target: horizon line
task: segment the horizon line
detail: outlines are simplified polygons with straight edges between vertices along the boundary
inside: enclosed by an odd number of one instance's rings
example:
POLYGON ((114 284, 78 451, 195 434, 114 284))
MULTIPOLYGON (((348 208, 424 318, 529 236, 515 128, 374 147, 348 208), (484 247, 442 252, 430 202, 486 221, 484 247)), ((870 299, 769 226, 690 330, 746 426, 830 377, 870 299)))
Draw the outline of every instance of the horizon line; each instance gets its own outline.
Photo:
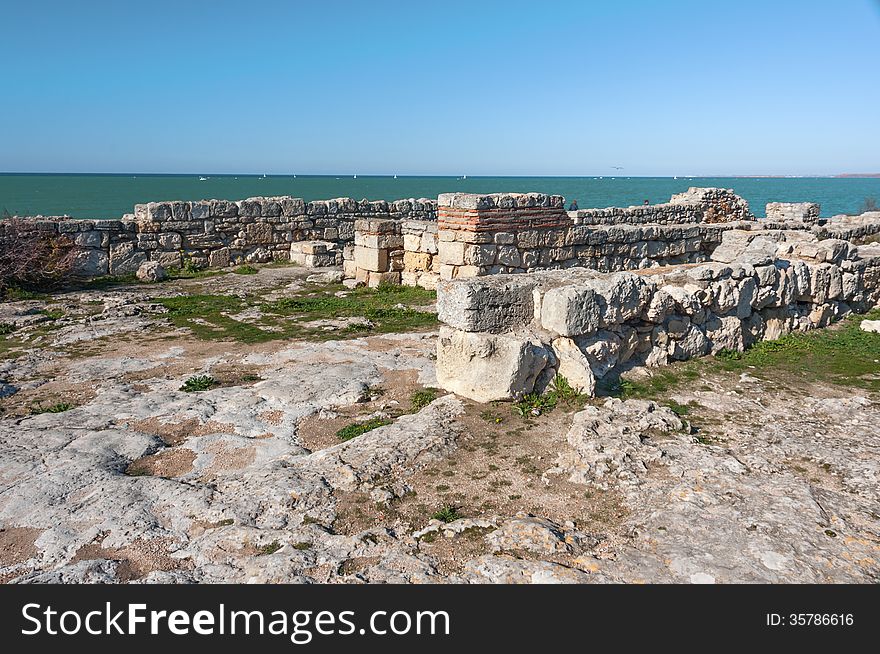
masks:
POLYGON ((1 176, 37 176, 41 175, 62 176, 86 175, 91 176, 178 176, 257 177, 324 177, 351 178, 358 176, 369 178, 423 178, 427 177, 446 178, 459 178, 465 177, 478 178, 570 178, 574 179, 597 178, 759 178, 837 178, 842 177, 873 178, 880 177, 880 173, 857 173, 853 172, 794 174, 787 173, 719 174, 622 174, 618 172, 611 174, 478 174, 471 175, 465 174, 373 173, 356 173, 352 172, 332 173, 278 173, 226 172, 138 172, 134 171, 118 172, 94 171, 0 171, 1 176))

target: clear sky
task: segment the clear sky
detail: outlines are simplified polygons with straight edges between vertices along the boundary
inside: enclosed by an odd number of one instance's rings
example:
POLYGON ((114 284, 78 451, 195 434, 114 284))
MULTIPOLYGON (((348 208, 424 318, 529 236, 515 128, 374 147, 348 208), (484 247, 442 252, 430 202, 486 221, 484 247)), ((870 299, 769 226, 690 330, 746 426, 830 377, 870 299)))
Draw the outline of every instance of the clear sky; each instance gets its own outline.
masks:
POLYGON ((531 175, 821 174, 844 172, 880 172, 880 4, 877 0, 585 1, 349 1, 57 1, 3 2, 0 123, 0 172, 70 172, 305 173, 531 175))

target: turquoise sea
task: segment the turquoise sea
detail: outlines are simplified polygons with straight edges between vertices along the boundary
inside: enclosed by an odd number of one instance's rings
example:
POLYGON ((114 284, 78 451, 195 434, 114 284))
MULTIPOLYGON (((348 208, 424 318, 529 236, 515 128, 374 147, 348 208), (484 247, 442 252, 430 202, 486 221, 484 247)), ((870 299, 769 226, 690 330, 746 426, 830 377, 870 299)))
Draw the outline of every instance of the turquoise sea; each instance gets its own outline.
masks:
POLYGON ((732 178, 698 177, 661 178, 643 177, 485 177, 366 176, 240 175, 207 176, 203 179, 198 175, 68 174, 0 174, 0 210, 17 215, 69 215, 79 218, 117 218, 132 211, 133 204, 160 200, 241 199, 254 196, 288 195, 309 200, 345 197, 391 200, 412 197, 434 198, 442 192, 539 192, 564 195, 568 204, 575 198, 581 208, 637 205, 649 200, 651 204, 667 201, 671 195, 695 186, 731 188, 746 199, 756 215, 763 216, 765 203, 772 201, 809 201, 821 203, 821 216, 857 212, 868 198, 880 199, 880 178, 732 178))

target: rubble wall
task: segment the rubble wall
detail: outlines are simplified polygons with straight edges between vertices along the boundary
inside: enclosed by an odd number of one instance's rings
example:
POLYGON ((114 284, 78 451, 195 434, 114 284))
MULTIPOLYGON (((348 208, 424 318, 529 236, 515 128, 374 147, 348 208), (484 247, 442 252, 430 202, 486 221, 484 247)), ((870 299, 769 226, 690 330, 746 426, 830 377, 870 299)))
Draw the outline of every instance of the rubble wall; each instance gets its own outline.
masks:
POLYGON ((48 235, 63 235, 73 241, 77 249, 76 274, 88 277, 131 274, 146 260, 157 261, 166 267, 179 267, 190 261, 197 266, 221 267, 246 262, 263 262, 289 259, 293 244, 319 242, 325 244, 293 249, 294 255, 302 255, 317 265, 341 265, 344 246, 354 241, 354 223, 363 218, 401 220, 409 219, 436 220, 436 200, 358 201, 348 198, 308 202, 292 197, 258 197, 239 201, 209 200, 194 202, 154 202, 136 205, 133 213, 120 220, 82 220, 65 217, 30 218, 25 221, 35 230, 48 235))
POLYGON ((741 351, 754 342, 823 326, 851 312, 865 312, 880 300, 880 245, 856 247, 845 241, 819 238, 803 230, 766 234, 756 231, 736 230, 725 233, 720 251, 731 259, 630 272, 604 273, 586 268, 540 271, 524 275, 500 275, 443 281, 438 286, 438 313, 442 322, 437 351, 437 379, 444 389, 481 402, 513 398, 544 389, 558 372, 588 395, 594 393, 597 380, 639 365, 656 366, 730 349, 741 351))

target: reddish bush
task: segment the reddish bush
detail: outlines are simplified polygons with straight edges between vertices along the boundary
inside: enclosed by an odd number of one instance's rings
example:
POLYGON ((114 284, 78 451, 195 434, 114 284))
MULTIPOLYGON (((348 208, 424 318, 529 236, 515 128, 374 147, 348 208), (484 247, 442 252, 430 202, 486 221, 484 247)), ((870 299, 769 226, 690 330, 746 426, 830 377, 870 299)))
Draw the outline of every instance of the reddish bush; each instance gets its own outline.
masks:
POLYGON ((63 278, 71 273, 75 258, 73 243, 70 239, 41 227, 36 221, 14 217, 6 217, 0 221, 0 297, 4 297, 8 288, 17 287, 29 290, 46 290, 57 286, 63 278))

